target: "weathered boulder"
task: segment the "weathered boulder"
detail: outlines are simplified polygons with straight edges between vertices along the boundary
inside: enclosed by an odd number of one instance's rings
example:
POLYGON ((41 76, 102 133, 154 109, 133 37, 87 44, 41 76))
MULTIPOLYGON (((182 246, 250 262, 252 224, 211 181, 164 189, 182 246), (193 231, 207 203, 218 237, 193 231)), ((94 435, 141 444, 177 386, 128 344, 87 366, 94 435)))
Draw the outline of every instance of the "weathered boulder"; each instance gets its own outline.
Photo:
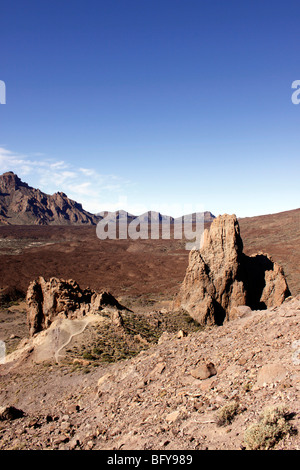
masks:
POLYGON ((285 367, 280 363, 271 363, 263 366, 261 368, 258 373, 257 377, 257 381, 256 385, 258 386, 262 386, 265 384, 273 383, 275 382, 279 382, 285 379, 287 375, 287 371, 285 367))
POLYGON ((204 380, 213 376, 217 374, 217 372, 213 363, 209 363, 207 364, 202 364, 191 370, 190 372, 193 377, 200 380, 204 380))
POLYGON ((13 406, 3 406, 5 407, 0 407, 0 421, 9 420, 13 420, 21 418, 24 416, 24 412, 22 410, 18 409, 13 406))
POLYGON ((247 306, 236 306, 231 309, 229 313, 228 311, 227 318, 228 320, 232 320, 240 318, 242 318, 251 314, 252 312, 251 308, 247 306))
POLYGON ((237 219, 235 215, 224 214, 214 219, 209 229, 204 230, 202 242, 200 250, 191 250, 189 257, 189 263, 184 280, 174 303, 175 310, 181 308, 185 310, 196 320, 201 324, 214 324, 221 325, 225 319, 230 319, 230 313, 236 307, 248 305, 251 309, 262 309, 280 305, 290 293, 281 267, 265 254, 258 254, 248 257, 243 252, 243 244, 237 219))
POLYGON ((26 297, 27 305, 27 322, 29 327, 29 331, 31 336, 38 332, 48 328, 56 317, 72 319, 77 319, 89 314, 97 314, 107 306, 115 307, 121 310, 125 308, 109 293, 105 292, 98 293, 90 289, 81 289, 75 280, 64 280, 53 277, 47 282, 42 276, 38 279, 31 282, 28 288, 26 297))

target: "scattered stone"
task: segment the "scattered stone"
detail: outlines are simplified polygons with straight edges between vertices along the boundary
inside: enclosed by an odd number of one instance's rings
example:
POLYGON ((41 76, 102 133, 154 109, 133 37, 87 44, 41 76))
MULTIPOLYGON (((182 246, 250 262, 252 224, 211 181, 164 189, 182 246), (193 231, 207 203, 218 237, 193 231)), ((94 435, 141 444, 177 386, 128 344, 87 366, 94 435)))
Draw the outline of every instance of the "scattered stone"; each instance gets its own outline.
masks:
POLYGON ((0 407, 0 421, 7 420, 13 420, 21 418, 24 416, 24 412, 22 410, 18 409, 13 406, 7 406, 5 407, 0 407))
POLYGON ((64 443, 68 442, 69 441, 69 437, 65 436, 61 436, 57 438, 53 441, 54 448, 55 447, 57 447, 64 443))
POLYGON ((76 357, 73 361, 73 364, 78 364, 84 366, 88 366, 90 363, 90 361, 85 359, 77 358, 76 357))
POLYGON ((101 393, 104 389, 108 387, 111 381, 112 375, 113 374, 107 373, 100 377, 97 384, 98 392, 99 393, 101 393))
POLYGON ((74 450, 76 447, 80 447, 80 443, 81 444, 79 439, 75 437, 73 438, 69 441, 69 448, 70 450, 74 450))
POLYGON ((144 388, 147 384, 148 383, 147 380, 144 379, 140 380, 137 384, 137 389, 139 389, 144 388))
POLYGON ((237 363, 241 366, 243 366, 247 363, 248 359, 246 356, 242 356, 238 359, 237 363))
POLYGON ((171 333, 164 331, 166 332, 163 332, 158 341, 158 344, 160 344, 170 339, 172 335, 171 334, 171 333))
POLYGON ((29 427, 37 428, 39 425, 39 420, 37 418, 33 418, 28 424, 29 427))
POLYGON ((244 317, 251 314, 252 312, 251 308, 249 306, 245 306, 241 305, 242 306, 236 306, 232 308, 231 309, 227 317, 227 320, 231 321, 232 320, 244 317))
POLYGON ((199 389, 203 392, 205 392, 205 393, 215 388, 216 384, 216 381, 212 378, 210 377, 205 380, 202 380, 199 385, 199 389))
POLYGON ((9 338, 10 339, 15 339, 19 338, 19 336, 15 334, 11 334, 9 338))
POLYGON ((66 410, 68 414, 71 414, 76 413, 80 411, 80 406, 78 404, 72 403, 74 404, 69 405, 66 410))
POLYGON ((169 311, 165 308, 161 308, 159 311, 159 313, 163 314, 167 314, 168 312, 169 311))
POLYGON ((262 366, 257 376, 257 380, 256 385, 260 387, 264 385, 264 384, 268 384, 272 383, 279 382, 285 379, 287 375, 287 371, 285 367, 284 367, 279 363, 272 363, 274 364, 269 364, 262 366))
POLYGON ((165 369, 166 368, 166 364, 163 362, 159 362, 152 371, 150 375, 153 376, 153 375, 162 374, 162 373, 165 369))
POLYGON ((124 323, 123 320, 123 319, 119 311, 114 311, 111 315, 111 321, 114 326, 118 327, 122 327, 124 323))
POLYGON ((174 411, 170 413, 166 416, 166 421, 169 423, 174 423, 179 417, 181 413, 180 414, 180 410, 175 410, 177 411, 174 411))
POLYGON ((177 334, 177 338, 180 339, 187 336, 187 334, 184 330, 180 329, 177 334))
POLYGON ((203 364, 190 371, 190 374, 195 378, 200 380, 204 380, 208 378, 217 374, 217 372, 213 363, 209 363, 207 364, 203 364))

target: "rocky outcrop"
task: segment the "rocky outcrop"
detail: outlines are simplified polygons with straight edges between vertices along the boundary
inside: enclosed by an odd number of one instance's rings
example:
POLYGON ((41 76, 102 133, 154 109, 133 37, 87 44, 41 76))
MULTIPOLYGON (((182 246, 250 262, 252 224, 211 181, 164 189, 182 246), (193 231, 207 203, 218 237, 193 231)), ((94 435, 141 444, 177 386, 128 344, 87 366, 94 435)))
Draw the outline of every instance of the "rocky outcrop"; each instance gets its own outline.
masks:
POLYGON ((99 221, 98 217, 84 210, 80 204, 70 199, 63 192, 59 192, 52 195, 48 195, 37 189, 31 187, 12 172, 8 172, 0 175, 0 224, 5 225, 13 225, 17 224, 24 225, 67 225, 80 224, 95 225, 99 221))
POLYGON ((204 230, 202 242, 200 250, 191 250, 189 257, 189 264, 180 291, 175 300, 175 308, 182 308, 201 324, 222 324, 225 319, 229 320, 233 311, 236 316, 236 307, 248 305, 251 309, 262 309, 280 305, 289 294, 289 290, 281 267, 266 254, 261 253, 248 257, 243 252, 243 246, 238 221, 235 215, 229 215, 225 214, 214 219, 209 229, 204 230))
POLYGON ((121 310, 125 308, 109 293, 105 292, 98 293, 90 289, 81 289, 75 280, 62 280, 54 277, 47 281, 42 277, 30 283, 26 296, 27 306, 27 320, 30 336, 43 330, 48 328, 54 320, 58 318, 79 319, 89 315, 100 313, 104 307, 110 306, 121 310))

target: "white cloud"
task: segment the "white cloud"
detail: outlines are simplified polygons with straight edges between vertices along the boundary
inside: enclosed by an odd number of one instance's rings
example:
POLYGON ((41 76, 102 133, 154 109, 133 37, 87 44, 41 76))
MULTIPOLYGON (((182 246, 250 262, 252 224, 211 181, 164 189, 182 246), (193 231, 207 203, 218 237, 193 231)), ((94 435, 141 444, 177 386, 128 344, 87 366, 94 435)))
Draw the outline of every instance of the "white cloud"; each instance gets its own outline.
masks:
POLYGON ((111 209, 107 209, 106 205, 119 209, 120 197, 122 197, 122 192, 130 183, 124 180, 119 175, 105 175, 98 173, 94 168, 78 168, 73 165, 63 160, 48 159, 45 157, 37 159, 32 157, 41 156, 42 154, 36 153, 31 157, 27 155, 23 155, 15 153, 3 147, 0 147, 0 173, 8 171, 13 171, 22 179, 30 185, 39 189, 48 194, 52 194, 59 191, 66 193, 70 198, 82 204, 85 209, 93 213, 111 209))
POLYGON ((26 174, 30 170, 30 166, 31 162, 25 157, 21 155, 14 154, 14 153, 2 147, 0 147, 0 168, 2 172, 10 171, 13 167, 15 167, 19 168, 22 172, 26 174))
POLYGON ((94 176, 96 173, 96 171, 92 169, 84 168, 79 168, 79 171, 85 175, 88 176, 94 176))
POLYGON ((59 162, 54 162, 50 164, 50 167, 53 169, 62 169, 67 168, 67 164, 63 161, 57 161, 59 162))

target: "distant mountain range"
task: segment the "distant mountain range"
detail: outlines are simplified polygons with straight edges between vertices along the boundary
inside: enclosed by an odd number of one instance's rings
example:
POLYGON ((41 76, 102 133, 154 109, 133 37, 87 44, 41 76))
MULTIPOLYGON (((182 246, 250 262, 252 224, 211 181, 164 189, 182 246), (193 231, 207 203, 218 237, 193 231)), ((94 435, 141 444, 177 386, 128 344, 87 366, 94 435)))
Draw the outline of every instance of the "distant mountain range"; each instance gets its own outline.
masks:
MULTIPOLYGON (((118 223, 126 222, 130 222, 138 217, 140 222, 145 223, 160 223, 167 222, 173 224, 182 223, 182 217, 175 218, 160 214, 159 212, 149 211, 138 216, 129 213, 123 210, 94 214, 90 213, 83 209, 82 205, 68 198, 68 196, 62 192, 58 192, 52 195, 49 195, 37 189, 31 187, 20 179, 14 172, 6 172, 0 176, 0 225, 95 225, 102 219, 104 213, 106 221, 113 221, 115 217, 118 223)), ((204 223, 209 223, 216 217, 209 212, 196 213, 204 219, 204 223)), ((184 215, 185 222, 191 221, 195 214, 184 215)))
MULTIPOLYGON (((205 223, 210 223, 215 217, 212 213, 207 211, 190 214, 175 218, 167 215, 163 215, 159 212, 153 211, 148 211, 138 216, 129 213, 123 210, 121 210, 114 212, 107 212, 104 219, 108 222, 112 222, 116 219, 117 223, 130 222, 138 217, 140 223, 169 223, 171 224, 182 223, 184 217, 184 221, 188 223, 196 220, 196 217, 205 223)), ((102 217, 103 219, 103 213, 99 213, 95 215, 102 217)))

